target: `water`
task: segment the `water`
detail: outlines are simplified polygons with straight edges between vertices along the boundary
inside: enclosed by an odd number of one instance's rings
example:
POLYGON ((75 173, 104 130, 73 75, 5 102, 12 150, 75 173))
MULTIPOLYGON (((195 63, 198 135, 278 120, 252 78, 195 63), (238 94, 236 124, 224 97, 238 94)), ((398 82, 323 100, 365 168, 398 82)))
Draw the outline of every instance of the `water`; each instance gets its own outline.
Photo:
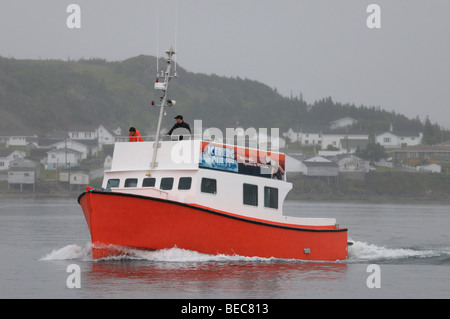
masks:
POLYGON ((355 243, 350 249, 348 261, 331 263, 229 256, 215 256, 174 248, 156 252, 129 251, 126 257, 94 261, 90 252, 90 237, 81 209, 75 200, 37 199, 0 199, 0 298, 137 298, 200 299, 219 298, 230 299, 367 298, 450 298, 450 205, 419 205, 291 202, 285 203, 285 210, 289 215, 311 217, 335 217, 341 226, 349 227, 349 235, 355 243), (72 264, 79 265, 81 272, 80 288, 69 289, 66 282, 70 274, 66 268, 72 264), (380 288, 368 288, 367 279, 373 273, 366 271, 372 263, 380 266, 380 288))

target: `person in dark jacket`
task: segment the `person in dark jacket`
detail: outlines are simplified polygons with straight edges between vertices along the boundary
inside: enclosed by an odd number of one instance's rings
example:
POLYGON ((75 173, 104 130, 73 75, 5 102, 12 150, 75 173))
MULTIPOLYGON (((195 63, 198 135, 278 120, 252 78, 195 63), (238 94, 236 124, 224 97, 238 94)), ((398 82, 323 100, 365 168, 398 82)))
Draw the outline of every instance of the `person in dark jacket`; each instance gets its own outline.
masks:
POLYGON ((185 122, 184 123, 183 116, 179 115, 178 114, 175 118, 176 122, 169 132, 165 135, 166 137, 171 135, 174 130, 178 128, 183 128, 187 129, 191 134, 191 129, 189 124, 185 122))

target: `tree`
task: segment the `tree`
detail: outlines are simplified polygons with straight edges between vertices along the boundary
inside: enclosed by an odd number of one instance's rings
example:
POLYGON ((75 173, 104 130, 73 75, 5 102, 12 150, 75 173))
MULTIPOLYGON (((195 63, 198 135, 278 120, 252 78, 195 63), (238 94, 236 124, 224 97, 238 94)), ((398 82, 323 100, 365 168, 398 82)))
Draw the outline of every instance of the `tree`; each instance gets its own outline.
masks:
POLYGON ((438 144, 441 139, 441 130, 438 124, 437 123, 433 125, 430 120, 428 116, 427 115, 425 122, 423 136, 423 144, 429 145, 438 144))
POLYGON ((386 155, 385 149, 381 144, 372 142, 367 144, 366 148, 362 150, 357 149, 356 154, 358 156, 366 160, 372 161, 373 162, 378 161, 383 158, 386 158, 387 154, 386 155))

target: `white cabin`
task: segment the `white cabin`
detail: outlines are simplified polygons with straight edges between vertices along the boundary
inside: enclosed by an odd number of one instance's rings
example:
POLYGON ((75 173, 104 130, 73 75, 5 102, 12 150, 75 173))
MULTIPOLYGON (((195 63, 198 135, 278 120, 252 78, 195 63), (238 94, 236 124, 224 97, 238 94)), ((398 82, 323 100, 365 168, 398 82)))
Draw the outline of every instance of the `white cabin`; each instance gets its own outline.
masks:
POLYGON ((151 164, 155 142, 117 142, 115 146, 111 170, 105 173, 102 188, 116 192, 163 199, 251 218, 298 225, 334 225, 336 221, 330 218, 299 218, 283 216, 282 209, 285 198, 293 185, 285 180, 285 159, 284 154, 262 151, 230 145, 195 140, 165 141, 159 143, 160 147, 157 154, 157 164, 155 169, 151 169, 151 164), (274 169, 283 174, 277 174, 279 179, 275 178, 274 169))

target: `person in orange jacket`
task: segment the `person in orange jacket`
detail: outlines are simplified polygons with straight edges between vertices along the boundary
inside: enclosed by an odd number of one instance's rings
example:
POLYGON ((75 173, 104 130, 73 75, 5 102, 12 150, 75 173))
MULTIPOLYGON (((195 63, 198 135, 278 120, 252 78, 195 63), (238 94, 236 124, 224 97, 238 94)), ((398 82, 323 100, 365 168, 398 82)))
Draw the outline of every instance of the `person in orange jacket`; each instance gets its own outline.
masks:
POLYGON ((129 142, 142 142, 144 141, 139 131, 137 130, 133 127, 132 126, 129 130, 129 142))

